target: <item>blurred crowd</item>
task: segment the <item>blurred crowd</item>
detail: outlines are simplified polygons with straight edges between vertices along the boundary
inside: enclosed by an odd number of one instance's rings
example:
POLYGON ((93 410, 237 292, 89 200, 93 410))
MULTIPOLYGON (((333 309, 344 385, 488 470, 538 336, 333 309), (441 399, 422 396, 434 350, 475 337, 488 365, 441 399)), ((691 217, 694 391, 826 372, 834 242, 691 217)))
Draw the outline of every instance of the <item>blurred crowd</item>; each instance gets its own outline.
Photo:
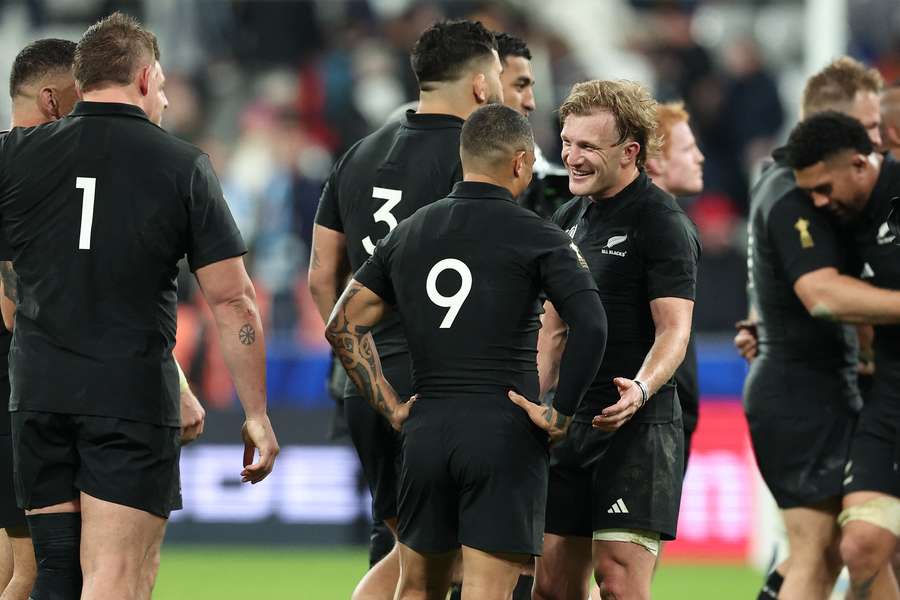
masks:
MULTIPOLYGON (((660 100, 683 100, 705 159, 704 193, 681 200, 700 230, 704 248, 694 323, 699 334, 723 333, 746 314, 745 220, 749 185, 758 169, 794 121, 803 73, 802 22, 806 3, 637 0, 547 2, 540 0, 473 1, 457 0, 0 0, 0 47, 9 59, 29 40, 52 35, 74 39, 96 18, 118 8, 136 16, 159 36, 170 104, 163 124, 169 131, 202 147, 212 158, 234 215, 251 251, 246 260, 264 306, 270 355, 302 369, 304 356, 320 360, 325 351, 321 322, 306 287, 306 266, 320 188, 333 162, 354 142, 382 124, 397 107, 418 97, 416 83, 408 62, 408 52, 421 31, 438 18, 476 18, 495 30, 507 31, 527 40, 533 55, 538 108, 531 117, 538 142, 550 160, 559 156, 558 126, 554 110, 574 82, 588 78, 631 78, 649 85, 660 100)), ((199 393, 212 405, 231 405, 232 393, 202 300, 195 293, 193 278, 184 275, 177 353, 199 393)), ((889 83, 900 76, 900 4, 893 0, 849 0, 850 53, 880 68, 889 83)), ((8 122, 8 102, 0 103, 0 119, 8 122)), ((294 375, 278 373, 289 382, 294 375)))

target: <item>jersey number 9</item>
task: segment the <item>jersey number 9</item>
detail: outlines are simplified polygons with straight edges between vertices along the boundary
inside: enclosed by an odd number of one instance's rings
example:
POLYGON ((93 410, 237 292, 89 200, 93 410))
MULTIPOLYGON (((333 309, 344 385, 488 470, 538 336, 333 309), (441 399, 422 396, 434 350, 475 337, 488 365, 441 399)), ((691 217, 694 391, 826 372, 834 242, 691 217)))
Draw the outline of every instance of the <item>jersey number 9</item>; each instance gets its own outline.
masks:
POLYGON ((450 328, 471 290, 473 280, 471 272, 465 263, 457 259, 448 258, 439 261, 432 267, 427 276, 426 285, 426 290, 429 298, 435 305, 449 309, 438 328, 450 328), (451 296, 444 296, 437 290, 436 283, 440 274, 447 270, 452 270, 459 274, 461 281, 459 290, 451 296))

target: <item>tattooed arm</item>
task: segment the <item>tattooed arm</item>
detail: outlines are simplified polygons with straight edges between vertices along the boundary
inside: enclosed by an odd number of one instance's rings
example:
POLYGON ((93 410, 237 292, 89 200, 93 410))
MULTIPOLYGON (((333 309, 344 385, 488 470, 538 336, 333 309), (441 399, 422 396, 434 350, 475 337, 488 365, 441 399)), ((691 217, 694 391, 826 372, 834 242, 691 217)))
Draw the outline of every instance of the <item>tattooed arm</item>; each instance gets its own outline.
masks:
POLYGON ((350 272, 350 268, 347 260, 346 239, 344 234, 317 224, 313 228, 312 250, 309 263, 308 276, 309 288, 314 301, 324 322, 327 322, 350 272))
POLYGON ((537 363, 540 385, 540 397, 543 398, 547 392, 557 387, 560 365, 568 334, 568 328, 550 301, 546 301, 544 305, 545 312, 541 319, 542 324, 539 334, 537 348, 538 352, 537 363))
POLYGON ((344 368, 362 396, 398 430, 408 415, 412 402, 401 403, 394 389, 384 377, 379 357, 370 331, 373 326, 379 322, 388 309, 387 305, 380 297, 357 281, 352 279, 334 309, 328 322, 325 335, 344 368))
POLYGON ((271 471, 279 448, 266 411, 265 348, 261 323, 254 289, 240 256, 213 263, 197 270, 196 275, 202 291, 213 313, 219 334, 221 348, 246 416, 242 434, 245 443, 244 468, 241 474, 244 481, 259 482, 271 471), (259 451, 259 460, 253 464, 254 448, 259 451))

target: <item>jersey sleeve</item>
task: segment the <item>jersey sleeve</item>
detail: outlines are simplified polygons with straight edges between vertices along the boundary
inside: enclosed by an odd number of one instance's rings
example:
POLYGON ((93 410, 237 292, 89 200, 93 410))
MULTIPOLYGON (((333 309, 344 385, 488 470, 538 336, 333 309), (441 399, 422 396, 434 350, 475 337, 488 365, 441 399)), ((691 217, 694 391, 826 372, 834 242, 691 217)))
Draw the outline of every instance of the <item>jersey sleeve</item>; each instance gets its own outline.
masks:
POLYGON ((340 213, 337 195, 338 191, 338 175, 339 165, 336 165, 325 184, 320 197, 319 203, 315 217, 315 224, 340 232, 344 232, 344 227, 340 213))
POLYGON ((201 155, 195 163, 190 182, 190 196, 188 205, 189 223, 188 263, 192 272, 215 262, 244 255, 247 249, 226 202, 218 179, 207 155, 201 155))
POLYGON ((647 278, 647 292, 650 300, 666 297, 673 297, 694 300, 696 295, 697 268, 700 256, 700 243, 696 228, 690 219, 682 211, 665 207, 661 207, 650 211, 644 217, 641 235, 647 278))
POLYGON ((837 268, 842 264, 840 244, 836 232, 827 215, 814 207, 811 201, 800 192, 794 192, 787 195, 774 204, 768 216, 766 227, 770 243, 779 258, 781 265, 792 284, 803 275, 819 269, 831 267, 837 268))
POLYGON ((374 252, 354 275, 354 279, 360 283, 391 305, 396 305, 396 298, 390 274, 390 267, 389 262, 393 247, 393 232, 377 243, 374 252))
POLYGON ((541 282, 544 293, 554 305, 560 305, 570 296, 583 290, 597 290, 596 284, 592 276, 588 265, 577 246, 563 231, 552 225, 543 223, 545 230, 544 235, 545 241, 543 250, 538 257, 538 263, 541 282))

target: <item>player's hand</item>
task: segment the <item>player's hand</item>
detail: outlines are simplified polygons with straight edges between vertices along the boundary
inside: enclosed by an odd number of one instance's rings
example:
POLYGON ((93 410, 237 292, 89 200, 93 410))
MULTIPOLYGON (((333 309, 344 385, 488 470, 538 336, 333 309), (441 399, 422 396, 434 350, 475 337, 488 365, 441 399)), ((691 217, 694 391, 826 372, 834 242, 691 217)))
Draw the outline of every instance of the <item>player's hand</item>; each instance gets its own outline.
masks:
POLYGON ((734 325, 739 330, 734 339, 734 344, 743 358, 750 363, 756 357, 758 350, 758 345, 757 328, 756 323, 748 320, 741 320, 734 325))
POLYGON ((620 398, 617 403, 604 409, 601 414, 594 417, 592 421, 592 427, 605 431, 615 431, 627 422, 637 411, 642 406, 643 395, 639 386, 633 380, 619 377, 612 380, 619 392, 620 398))
POLYGON ((523 396, 511 390, 509 390, 508 396, 512 402, 524 410, 535 425, 547 432, 552 443, 559 441, 565 437, 572 417, 564 415, 551 406, 533 403, 523 396))
POLYGON ((273 470, 275 458, 280 449, 267 414, 260 418, 248 419, 244 422, 242 429, 242 436, 244 443, 244 449, 243 462, 244 468, 241 472, 242 482, 249 482, 255 484, 263 480, 273 470), (257 462, 253 462, 255 451, 258 451, 259 455, 257 462))
POLYGON ((403 423, 408 419, 412 406, 417 400, 417 395, 413 395, 407 402, 401 403, 399 405, 394 411, 389 420, 393 428, 397 431, 401 431, 403 423))
POLYGON ((197 439, 203 432, 205 424, 205 410, 191 390, 186 388, 180 395, 181 415, 181 445, 184 446, 197 439))

